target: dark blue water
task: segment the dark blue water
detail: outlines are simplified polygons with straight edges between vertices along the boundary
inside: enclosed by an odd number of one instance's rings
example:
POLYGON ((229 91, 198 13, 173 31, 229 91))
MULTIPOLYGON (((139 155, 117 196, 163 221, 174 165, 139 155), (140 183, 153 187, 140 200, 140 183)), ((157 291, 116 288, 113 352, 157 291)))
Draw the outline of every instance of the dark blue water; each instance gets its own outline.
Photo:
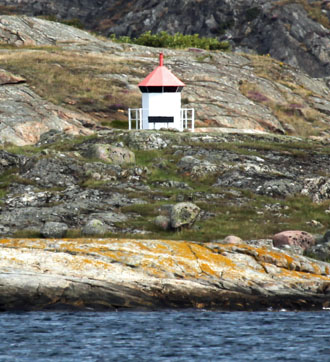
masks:
POLYGON ((106 313, 90 312, 51 312, 5 313, 0 314, 0 361, 243 361, 330 361, 330 312, 229 312, 185 311, 163 311, 161 312, 110 312, 106 313))

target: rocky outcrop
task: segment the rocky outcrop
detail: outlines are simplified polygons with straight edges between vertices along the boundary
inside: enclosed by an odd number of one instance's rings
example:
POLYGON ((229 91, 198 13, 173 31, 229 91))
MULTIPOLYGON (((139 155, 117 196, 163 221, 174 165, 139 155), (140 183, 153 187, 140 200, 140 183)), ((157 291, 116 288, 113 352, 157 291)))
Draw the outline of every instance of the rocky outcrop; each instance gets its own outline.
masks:
POLYGON ((91 220, 99 220, 103 225, 101 233, 137 234, 156 233, 163 230, 170 234, 185 224, 193 227, 189 229, 192 238, 202 230, 208 233, 208 220, 219 220, 219 227, 216 223, 210 228, 216 228, 215 238, 223 233, 221 224, 233 224, 232 233, 244 232, 233 225, 251 219, 263 224, 262 218, 266 219, 272 234, 289 229, 292 215, 297 218, 295 222, 303 231, 308 225, 308 232, 317 233, 328 227, 328 193, 322 193, 322 199, 317 198, 317 204, 313 202, 320 193, 320 187, 302 188, 311 179, 317 179, 322 172, 324 180, 329 180, 330 161, 327 143, 272 135, 255 135, 227 133, 185 133, 156 131, 138 132, 113 130, 100 132, 92 137, 79 137, 52 131, 42 135, 36 148, 10 148, 0 151, 0 192, 1 198, 0 235, 8 236, 29 230, 35 235, 41 234, 46 222, 66 223, 70 232, 80 235, 86 224, 91 220), (85 157, 86 151, 92 149, 94 145, 118 145, 137 154, 135 163, 125 163, 118 165, 85 157), (305 219, 300 210, 309 209, 305 219), (280 229, 274 231, 273 219, 280 229), (212 168, 204 168, 206 162, 212 164, 212 168), (144 150, 147 145, 156 148, 144 150))
POLYGON ((0 243, 0 310, 30 310, 72 308, 77 309, 89 308, 106 310, 135 308, 148 310, 162 308, 204 308, 216 310, 261 310, 285 308, 291 310, 318 310, 328 306, 330 301, 330 263, 316 262, 302 256, 291 256, 278 250, 244 244, 236 245, 213 243, 201 244, 183 241, 110 239, 69 240, 55 239, 50 240, 2 239, 0 243))
MULTIPOLYGON (((16 76, 21 76, 16 82, 26 80, 26 84, 17 84, 13 87, 6 85, 0 87, 2 91, 1 97, 8 100, 8 104, 22 103, 22 112, 30 114, 29 105, 32 107, 33 119, 37 122, 34 133, 39 125, 44 133, 49 127, 44 127, 40 120, 52 118, 54 123, 52 128, 59 129, 68 128, 63 123, 58 125, 52 114, 58 115, 60 110, 70 122, 81 121, 84 125, 96 118, 102 123, 121 120, 124 127, 127 120, 126 109, 139 105, 141 95, 137 85, 151 70, 157 63, 159 49, 117 43, 99 39, 83 31, 61 24, 61 28, 57 27, 56 23, 35 18, 4 16, 0 16, 0 23, 5 22, 8 29, 20 29, 20 37, 31 39, 33 45, 25 46, 14 50, 21 56, 15 57, 13 51, 6 45, 1 53, 2 64, 16 76), (67 94, 55 94, 61 86, 54 81, 58 78, 65 82, 74 74, 77 79, 68 89, 67 94), (51 101, 56 97, 66 107, 70 107, 70 111, 42 102, 34 93, 40 94, 51 101), (77 84, 87 84, 91 74, 101 83, 85 86, 85 92, 79 92, 77 84), (48 70, 56 73, 50 87, 46 75, 48 70), (40 73, 44 74, 36 82, 35 75, 40 73), (44 39, 40 34, 48 34, 44 39), (134 58, 134 62, 126 61, 134 58), (29 64, 26 68, 24 60, 29 64), (77 114, 73 114, 71 110, 75 110, 77 114), (63 35, 63 42, 59 41, 63 35)), ((296 68, 292 68, 267 56, 259 57, 253 55, 189 50, 165 50, 165 64, 187 84, 182 95, 183 107, 196 108, 196 128, 214 127, 207 130, 215 130, 219 127, 254 130, 254 132, 269 131, 284 134, 316 135, 325 136, 329 134, 330 113, 329 90, 325 79, 312 79, 296 68)), ((159 138, 153 140, 154 134, 142 146, 138 133, 131 133, 130 144, 138 144, 145 149, 158 147, 162 149, 168 146, 159 138)), ((15 119, 13 107, 1 107, 2 118, 15 119)), ((14 44, 16 40, 4 34, 2 41, 14 44)), ((15 137, 7 135, 11 142, 15 143, 15 137)), ((201 167, 207 169, 213 165, 206 164, 201 167)), ((15 133, 10 125, 7 132, 15 133)))
POLYGON ((66 132, 75 135, 87 135, 92 133, 92 129, 95 124, 93 120, 86 115, 66 109, 62 107, 56 106, 44 100, 24 84, 19 84, 24 81, 22 77, 17 77, 1 69, 0 74, 0 99, 5 100, 0 103, 0 144, 9 143, 22 146, 22 145, 35 144, 39 139, 41 134, 53 129, 66 132))
POLYGON ((19 17, 2 15, 0 19, 0 39, 1 43, 10 44, 17 46, 49 45, 55 45, 59 43, 73 41, 82 43, 95 40, 95 37, 86 32, 73 27, 68 26, 55 22, 51 22, 51 26, 49 26, 49 22, 42 19, 35 18, 31 21, 30 17, 19 17))
MULTIPOLYGON (((274 58, 300 68, 314 77, 330 76, 329 47, 329 29, 330 7, 328 1, 316 2, 312 0, 305 1, 231 0, 211 0, 200 2, 188 0, 160 2, 153 0, 146 3, 141 0, 122 2, 120 8, 115 0, 108 1, 102 0, 96 3, 92 0, 76 1, 59 0, 61 1, 48 0, 40 2, 32 2, 28 0, 1 0, 0 5, 10 6, 10 10, 20 13, 31 15, 51 15, 60 19, 79 19, 89 28, 109 34, 136 36, 146 31, 158 32, 164 30, 172 33, 179 32, 187 34, 198 33, 202 35, 217 37, 222 40, 229 40, 233 48, 239 51, 250 51, 262 54, 271 54, 274 58)), ((14 33, 10 35, 20 42, 21 38, 14 33)))

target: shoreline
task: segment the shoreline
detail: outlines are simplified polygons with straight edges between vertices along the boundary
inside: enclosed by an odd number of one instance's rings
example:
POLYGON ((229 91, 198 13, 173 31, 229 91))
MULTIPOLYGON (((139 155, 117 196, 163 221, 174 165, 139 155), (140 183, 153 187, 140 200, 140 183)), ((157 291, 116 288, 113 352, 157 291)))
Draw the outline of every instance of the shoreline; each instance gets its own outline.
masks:
POLYGON ((279 249, 215 243, 197 243, 182 241, 156 240, 107 239, 1 239, 0 256, 2 260, 0 272, 0 311, 65 310, 93 310, 97 311, 128 310, 202 309, 218 311, 279 311, 283 309, 293 311, 320 311, 330 307, 330 264, 307 258, 300 255, 289 255, 279 249))

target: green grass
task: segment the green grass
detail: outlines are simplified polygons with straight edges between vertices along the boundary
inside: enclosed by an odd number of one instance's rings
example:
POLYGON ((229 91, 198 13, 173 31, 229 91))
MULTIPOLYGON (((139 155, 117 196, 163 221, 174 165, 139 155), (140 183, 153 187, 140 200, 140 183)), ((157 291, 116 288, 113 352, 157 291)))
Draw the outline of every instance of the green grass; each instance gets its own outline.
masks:
POLYGON ((141 45, 154 47, 171 48, 186 48, 195 47, 208 50, 219 50, 226 51, 230 50, 230 43, 226 41, 220 41, 216 38, 204 37, 200 37, 199 34, 190 35, 186 35, 179 33, 175 33, 174 35, 168 34, 165 30, 155 34, 152 34, 151 31, 147 31, 136 38, 131 38, 127 36, 122 36, 117 38, 115 34, 111 34, 111 40, 124 43, 131 43, 141 45))
POLYGON ((23 230, 19 230, 14 233, 13 238, 40 238, 41 236, 40 232, 36 230, 31 230, 25 229, 23 230))

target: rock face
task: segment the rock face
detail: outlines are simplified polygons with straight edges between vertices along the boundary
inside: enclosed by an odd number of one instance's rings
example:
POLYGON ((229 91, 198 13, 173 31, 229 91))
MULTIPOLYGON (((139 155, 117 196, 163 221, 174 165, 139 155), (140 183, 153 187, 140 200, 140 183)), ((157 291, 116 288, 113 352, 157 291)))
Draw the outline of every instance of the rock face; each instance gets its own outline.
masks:
POLYGON ((95 38, 87 32, 71 27, 59 23, 53 22, 51 27, 49 26, 49 22, 42 19, 34 18, 32 22, 29 17, 14 17, 2 15, 0 19, 0 38, 2 43, 10 44, 18 46, 45 45, 54 45, 58 43, 71 41, 80 42, 92 41, 95 38))
POLYGON ((23 145, 34 144, 39 141, 40 135, 52 129, 69 133, 75 135, 88 135, 92 133, 91 129, 95 124, 91 118, 86 115, 56 106, 44 100, 25 85, 21 84, 24 80, 20 77, 17 77, 3 70, 0 70, 0 99, 5 99, 6 101, 0 103, 0 144, 9 143, 22 146, 23 145))
POLYGON ((204 308, 216 310, 261 310, 286 308, 292 310, 314 310, 327 306, 330 300, 330 264, 322 262, 316 262, 302 256, 293 257, 281 252, 270 249, 246 245, 200 244, 182 241, 110 239, 68 240, 57 239, 47 240, 31 239, 0 240, 0 310, 30 310, 70 308, 80 309, 87 308, 111 310, 125 308, 153 309, 158 308, 204 308))
POLYGON ((305 250, 315 245, 315 241, 314 237, 310 234, 306 232, 302 231, 284 231, 282 232, 277 234, 273 236, 273 243, 275 247, 292 246, 296 246, 301 248, 305 250))
MULTIPOLYGON (((187 34, 200 34, 230 41, 234 49, 257 52, 261 54, 270 54, 279 60, 301 68, 309 74, 315 77, 330 76, 329 50, 329 29, 330 7, 328 1, 318 2, 311 0, 298 2, 294 1, 279 2, 274 0, 211 0, 200 2, 188 0, 160 2, 153 0, 147 3, 140 0, 136 0, 122 3, 119 11, 115 0, 101 0, 96 3, 92 0, 76 1, 60 0, 61 1, 45 0, 41 2, 32 2, 28 0, 0 0, 0 5, 10 6, 11 11, 15 11, 31 15, 53 15, 62 19, 71 19, 78 18, 88 27, 106 34, 115 33, 119 35, 135 36, 149 30, 155 32, 165 30, 171 33, 179 32, 187 34)), ((14 32, 6 31, 7 37, 13 38, 15 42, 23 42, 30 39, 22 39, 14 32)))

